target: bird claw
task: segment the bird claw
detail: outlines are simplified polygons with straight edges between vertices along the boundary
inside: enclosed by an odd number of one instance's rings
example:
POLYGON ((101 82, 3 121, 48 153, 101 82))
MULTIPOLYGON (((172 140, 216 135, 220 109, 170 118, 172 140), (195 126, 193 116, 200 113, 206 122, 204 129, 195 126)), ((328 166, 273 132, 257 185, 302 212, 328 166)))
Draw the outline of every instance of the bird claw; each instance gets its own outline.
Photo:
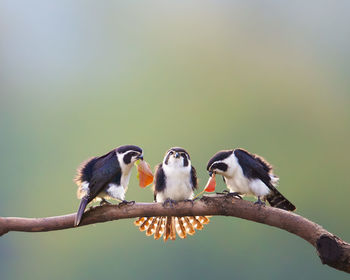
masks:
POLYGON ((130 205, 134 205, 135 203, 135 201, 130 201, 124 200, 118 204, 118 206, 119 208, 125 206, 130 205))
POLYGON ((198 199, 199 198, 194 198, 196 199, 185 199, 184 202, 191 202, 193 208, 194 204, 194 201, 198 199))
POLYGON ((216 192, 216 194, 221 194, 221 195, 225 194, 226 195, 230 193, 228 190, 224 190, 221 192, 216 192))
POLYGON ((90 211, 96 208, 97 207, 93 205, 89 207, 88 210, 89 211, 90 211))
POLYGON ((163 203, 163 207, 166 207, 167 204, 169 204, 170 208, 174 208, 172 207, 178 203, 174 200, 167 198, 169 199, 166 199, 163 203))
POLYGON ((108 201, 104 199, 101 200, 99 205, 101 206, 105 205, 109 205, 113 204, 108 201))
POLYGON ((226 196, 231 197, 235 197, 239 199, 243 199, 238 192, 228 192, 226 195, 226 196))
POLYGON ((262 201, 261 200, 259 196, 258 199, 254 204, 254 205, 258 205, 259 207, 267 205, 266 204, 266 203, 262 201))

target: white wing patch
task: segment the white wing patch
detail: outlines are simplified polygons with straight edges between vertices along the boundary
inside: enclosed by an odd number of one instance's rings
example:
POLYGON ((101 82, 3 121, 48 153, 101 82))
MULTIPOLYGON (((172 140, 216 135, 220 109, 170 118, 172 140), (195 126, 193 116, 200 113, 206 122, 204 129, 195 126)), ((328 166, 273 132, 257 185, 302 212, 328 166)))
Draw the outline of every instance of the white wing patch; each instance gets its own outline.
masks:
POLYGON ((270 174, 271 182, 272 185, 276 187, 278 185, 279 179, 278 177, 273 174, 270 174))
POLYGON ((268 194, 269 194, 270 190, 260 179, 253 179, 255 180, 251 180, 250 185, 250 192, 256 196, 264 196, 268 194))
POLYGON ((113 183, 110 183, 108 186, 107 191, 106 189, 106 194, 111 198, 123 201, 124 199, 125 201, 125 191, 123 187, 124 186, 119 186, 113 183))
POLYGON ((85 196, 89 194, 89 182, 85 181, 83 182, 82 182, 77 191, 77 195, 78 199, 82 199, 85 196))

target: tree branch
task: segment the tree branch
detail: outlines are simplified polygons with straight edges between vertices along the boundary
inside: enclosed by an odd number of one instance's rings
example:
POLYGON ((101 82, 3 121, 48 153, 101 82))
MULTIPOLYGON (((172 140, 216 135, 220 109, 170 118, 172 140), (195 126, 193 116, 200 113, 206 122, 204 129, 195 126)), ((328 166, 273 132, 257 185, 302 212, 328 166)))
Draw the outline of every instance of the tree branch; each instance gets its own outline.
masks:
MULTIPOLYGON (((217 215, 237 217, 279 228, 294 234, 302 238, 315 247, 322 262, 336 269, 350 273, 350 245, 336 236, 322 228, 321 226, 299 215, 276 208, 260 206, 255 205, 251 202, 220 195, 208 195, 197 201, 195 201, 193 207, 191 202, 180 202, 172 208, 165 207, 160 203, 137 203, 133 205, 128 205, 120 207, 116 205, 108 205, 95 207, 87 211, 82 219, 81 226, 115 220, 139 217, 144 216, 194 216, 217 215)), ((30 218, 0 217, 0 236, 12 231, 35 232, 41 232, 65 229, 74 227, 75 214, 43 218, 30 218)))

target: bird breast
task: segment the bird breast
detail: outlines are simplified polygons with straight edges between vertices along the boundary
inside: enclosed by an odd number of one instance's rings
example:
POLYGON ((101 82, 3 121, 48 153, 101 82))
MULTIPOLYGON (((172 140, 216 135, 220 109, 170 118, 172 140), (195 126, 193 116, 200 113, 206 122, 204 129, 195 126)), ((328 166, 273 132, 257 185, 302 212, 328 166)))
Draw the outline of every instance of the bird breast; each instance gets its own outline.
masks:
POLYGON ((166 165, 163 166, 166 182, 166 186, 163 192, 157 194, 157 202, 164 202, 168 198, 175 200, 180 200, 191 199, 193 196, 193 191, 191 181, 190 170, 191 172, 191 166, 177 168, 173 168, 166 165))

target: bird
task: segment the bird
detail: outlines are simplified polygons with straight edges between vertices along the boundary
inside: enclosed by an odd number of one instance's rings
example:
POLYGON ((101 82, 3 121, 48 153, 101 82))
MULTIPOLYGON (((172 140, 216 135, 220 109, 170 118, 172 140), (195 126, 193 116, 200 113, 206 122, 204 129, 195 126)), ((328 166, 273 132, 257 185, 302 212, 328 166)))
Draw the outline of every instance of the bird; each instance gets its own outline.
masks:
POLYGON ((239 195, 254 195, 259 199, 254 203, 260 205, 266 204, 260 199, 267 200, 272 207, 274 207, 290 211, 294 211, 296 208, 291 202, 278 191, 276 187, 278 183, 279 179, 273 172, 272 166, 262 157, 240 148, 238 148, 231 150, 223 150, 218 152, 208 161, 207 168, 210 178, 215 174, 222 175, 225 183, 230 191, 229 195, 241 197, 239 195))
MULTIPOLYGON (((162 203, 164 207, 168 205, 171 207, 179 201, 189 201, 193 203, 194 190, 198 187, 196 169, 192 166, 190 156, 185 149, 178 147, 172 147, 166 153, 163 162, 156 167, 154 182, 154 201, 162 203)), ((187 234, 191 235, 195 234, 195 229, 203 230, 203 225, 209 223, 209 218, 202 216, 189 216, 185 217, 141 217, 133 223, 142 231, 146 231, 147 236, 154 234, 154 239, 158 239, 163 235, 164 241, 176 239, 176 231, 180 238, 186 238, 187 234)))
POLYGON ((107 199, 113 199, 118 200, 125 204, 129 202, 125 200, 125 194, 127 190, 133 164, 138 160, 143 160, 143 152, 140 147, 132 145, 122 145, 99 157, 93 157, 82 163, 78 169, 77 174, 74 180, 78 186, 77 196, 81 201, 76 216, 74 224, 75 226, 79 225, 86 207, 92 200, 100 200, 101 204, 108 203, 107 199))

